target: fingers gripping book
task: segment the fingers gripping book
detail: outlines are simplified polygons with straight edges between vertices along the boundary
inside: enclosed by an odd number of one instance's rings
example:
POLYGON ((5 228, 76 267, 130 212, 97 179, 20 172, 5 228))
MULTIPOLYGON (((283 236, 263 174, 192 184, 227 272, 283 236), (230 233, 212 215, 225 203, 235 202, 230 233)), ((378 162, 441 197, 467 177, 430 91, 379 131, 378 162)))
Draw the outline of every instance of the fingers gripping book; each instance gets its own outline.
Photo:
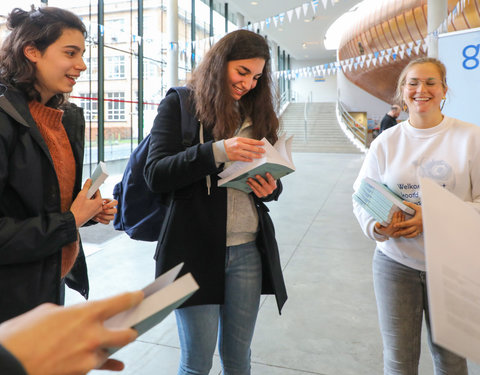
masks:
POLYGON ((217 182, 219 187, 228 187, 237 189, 249 193, 252 191, 246 182, 250 178, 255 178, 256 174, 265 177, 267 172, 271 174, 275 180, 285 176, 295 171, 295 167, 292 160, 291 151, 292 135, 287 140, 284 133, 277 141, 273 147, 265 137, 261 140, 265 143, 262 147, 266 150, 262 157, 249 162, 237 161, 233 163, 221 173, 218 175, 221 179, 217 182))

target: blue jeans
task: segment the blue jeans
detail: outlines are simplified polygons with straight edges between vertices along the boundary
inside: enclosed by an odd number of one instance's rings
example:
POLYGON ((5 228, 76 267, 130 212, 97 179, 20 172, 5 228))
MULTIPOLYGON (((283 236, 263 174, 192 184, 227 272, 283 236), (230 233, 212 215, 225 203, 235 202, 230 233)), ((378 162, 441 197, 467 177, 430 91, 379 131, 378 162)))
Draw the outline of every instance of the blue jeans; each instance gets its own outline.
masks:
POLYGON ((175 310, 181 348, 181 357, 178 375, 208 375, 211 368, 218 334, 219 349, 224 375, 250 375, 250 348, 259 307, 262 282, 262 268, 260 254, 254 242, 226 248, 225 281, 225 300, 223 305, 201 305, 182 308, 175 310))
POLYGON ((401 264, 395 261, 376 249, 373 261, 373 279, 380 327, 383 343, 384 375, 417 375, 420 355, 421 341, 422 321, 424 313, 428 335, 428 342, 434 365, 434 375, 467 375, 468 371, 465 359, 433 343, 430 324, 426 279, 425 272, 416 270, 401 264))

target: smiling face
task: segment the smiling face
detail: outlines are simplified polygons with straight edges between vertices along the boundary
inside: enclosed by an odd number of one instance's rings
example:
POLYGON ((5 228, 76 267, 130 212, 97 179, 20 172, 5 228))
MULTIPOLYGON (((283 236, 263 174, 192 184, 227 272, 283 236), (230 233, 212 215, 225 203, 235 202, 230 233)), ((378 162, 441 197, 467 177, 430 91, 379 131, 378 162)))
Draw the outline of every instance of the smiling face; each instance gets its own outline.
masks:
POLYGON ((443 84, 443 78, 437 66, 432 63, 416 64, 411 66, 406 75, 403 90, 403 99, 408 108, 411 115, 430 115, 441 114, 440 104, 445 95, 447 90, 443 84))
POLYGON ((234 100, 240 100, 242 96, 243 96, 256 87, 258 81, 262 75, 265 64, 265 60, 261 58, 250 58, 252 59, 235 60, 229 61, 227 67, 227 81, 230 93, 234 100))
POLYGON ((64 29, 60 37, 42 52, 33 46, 27 46, 24 50, 25 56, 36 65, 36 78, 35 87, 40 94, 43 104, 49 101, 54 95, 68 93, 72 91, 77 79, 86 68, 82 56, 85 50, 85 40, 83 35, 79 30, 73 29, 64 29))

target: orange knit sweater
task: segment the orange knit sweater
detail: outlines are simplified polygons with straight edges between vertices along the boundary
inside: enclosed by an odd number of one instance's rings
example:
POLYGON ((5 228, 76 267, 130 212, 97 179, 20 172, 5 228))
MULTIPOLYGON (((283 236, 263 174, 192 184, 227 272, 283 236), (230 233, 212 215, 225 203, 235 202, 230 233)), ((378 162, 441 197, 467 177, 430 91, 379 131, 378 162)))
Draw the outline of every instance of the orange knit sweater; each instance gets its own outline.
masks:
MULTIPOLYGON (((65 212, 69 210, 73 200, 73 192, 76 176, 76 164, 70 143, 63 125, 61 121, 63 113, 63 111, 47 107, 36 101, 31 101, 29 104, 30 111, 50 152, 59 184, 61 203, 61 211, 65 212)), ((77 241, 66 245, 62 249, 62 259, 61 276, 62 278, 69 272, 73 265, 79 252, 79 240, 77 235, 77 241)))

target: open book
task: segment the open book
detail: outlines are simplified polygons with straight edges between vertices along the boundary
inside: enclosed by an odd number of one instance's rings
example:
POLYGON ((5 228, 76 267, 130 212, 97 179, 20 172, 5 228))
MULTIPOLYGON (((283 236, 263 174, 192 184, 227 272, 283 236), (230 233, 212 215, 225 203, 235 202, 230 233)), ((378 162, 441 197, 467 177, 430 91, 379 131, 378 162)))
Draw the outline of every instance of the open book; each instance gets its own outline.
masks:
MULTIPOLYGON (((193 277, 190 273, 184 275, 177 279, 176 278, 183 266, 183 262, 167 272, 158 277, 154 282, 142 289, 145 296, 144 300, 138 305, 126 311, 120 313, 106 320, 104 326, 110 329, 118 329, 133 328, 137 331, 139 336, 155 326, 167 317, 169 313, 185 302, 199 287, 193 277)), ((112 354, 118 350, 118 348, 109 348, 109 353, 112 354)))
POLYGON ((362 180, 360 187, 353 195, 353 199, 368 212, 383 226, 388 226, 392 219, 394 213, 401 210, 408 215, 415 215, 415 210, 405 205, 402 199, 385 185, 367 177, 362 180))
POLYGON ((98 164, 91 177, 92 183, 92 184, 88 191, 87 192, 87 196, 86 194, 87 199, 90 199, 104 182, 108 176, 108 171, 107 173, 106 165, 104 162, 100 161, 98 164))
POLYGON ((251 189, 246 182, 248 178, 253 178, 257 175, 264 176, 268 172, 272 175, 274 179, 278 179, 294 171, 295 167, 292 160, 291 151, 292 136, 287 139, 284 133, 277 141, 273 147, 266 138, 261 139, 264 143, 263 147, 266 151, 262 158, 256 159, 250 162, 237 161, 233 163, 227 168, 219 174, 220 179, 217 186, 234 188, 250 194, 251 189))

